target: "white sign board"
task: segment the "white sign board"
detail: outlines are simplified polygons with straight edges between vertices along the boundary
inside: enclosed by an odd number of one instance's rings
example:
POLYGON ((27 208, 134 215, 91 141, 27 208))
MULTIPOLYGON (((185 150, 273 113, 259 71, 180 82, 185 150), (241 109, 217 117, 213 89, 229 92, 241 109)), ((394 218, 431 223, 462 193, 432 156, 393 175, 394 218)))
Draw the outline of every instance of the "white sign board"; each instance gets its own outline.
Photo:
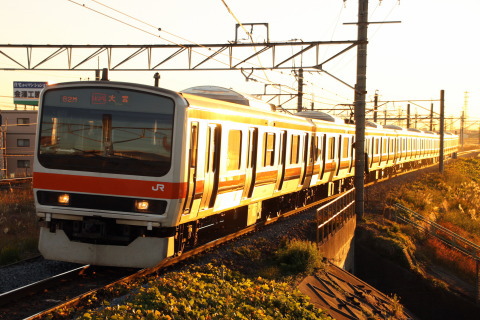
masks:
POLYGON ((37 106, 40 94, 43 88, 47 86, 48 82, 24 82, 14 81, 14 104, 29 105, 37 106))

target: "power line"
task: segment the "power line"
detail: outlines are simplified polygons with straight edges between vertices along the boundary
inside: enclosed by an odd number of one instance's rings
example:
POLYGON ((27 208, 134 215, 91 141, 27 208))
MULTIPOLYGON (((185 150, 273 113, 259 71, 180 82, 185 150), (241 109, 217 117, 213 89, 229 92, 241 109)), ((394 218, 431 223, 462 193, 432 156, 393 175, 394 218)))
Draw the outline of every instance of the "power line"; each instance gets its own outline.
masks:
MULTIPOLYGON (((68 1, 77 5, 85 8, 121 23, 126 25, 135 29, 160 38, 178 46, 186 48, 180 44, 173 41, 157 35, 142 28, 137 27, 131 24, 111 16, 98 10, 96 10, 84 4, 83 5, 73 0, 68 0, 68 1)), ((184 40, 192 43, 201 47, 202 46, 194 42, 176 35, 160 28, 158 28, 142 20, 136 18, 130 15, 120 11, 110 6, 104 4, 96 0, 91 0, 94 2, 109 9, 134 20, 141 23, 173 36, 184 40)), ((248 32, 235 15, 224 0, 221 0, 229 12, 242 27, 252 41, 253 39, 250 32, 248 32)), ((264 72, 265 78, 263 78, 256 76, 258 78, 264 83, 272 83, 265 71, 264 72)), ((195 52, 206 57, 207 58, 212 59, 220 63, 225 64, 225 63, 214 58, 206 55, 199 52, 195 52)), ((226 56, 239 61, 241 59, 237 59, 231 55, 226 56)), ((264 69, 262 65, 259 59, 260 66, 263 70, 264 69)), ((252 62, 247 62, 252 65, 255 66, 252 62)), ((296 89, 288 88, 294 91, 296 89)), ((319 103, 327 104, 323 102, 319 102, 319 103)), ((257 60, 259 58, 257 55, 257 60)))

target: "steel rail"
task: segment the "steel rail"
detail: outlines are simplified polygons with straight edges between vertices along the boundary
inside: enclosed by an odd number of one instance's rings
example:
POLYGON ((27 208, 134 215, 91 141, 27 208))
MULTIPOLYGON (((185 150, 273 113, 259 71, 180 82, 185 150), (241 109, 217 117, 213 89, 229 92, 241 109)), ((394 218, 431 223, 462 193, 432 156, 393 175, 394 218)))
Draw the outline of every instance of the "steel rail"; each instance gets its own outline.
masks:
MULTIPOLYGON (((124 277, 105 286, 91 290, 72 299, 42 312, 25 319, 32 320, 42 319, 55 313, 55 319, 72 316, 65 313, 74 312, 74 307, 79 306, 88 301, 93 296, 98 297, 107 292, 111 289, 118 285, 133 283, 139 279, 157 274, 165 268, 186 260, 215 247, 219 246, 249 233, 276 222, 277 221, 310 209, 341 196, 346 192, 342 192, 289 211, 279 216, 264 220, 238 231, 199 246, 184 252, 179 256, 171 257, 163 260, 155 267, 143 269, 131 275, 124 277)), ((366 187, 413 171, 430 167, 438 163, 433 163, 424 167, 401 172, 375 182, 367 183, 366 187)), ((108 297, 111 298, 111 293, 108 297)))
POLYGON ((49 288, 53 286, 59 282, 75 277, 80 274, 84 274, 82 273, 91 266, 89 265, 85 265, 62 273, 49 278, 44 279, 24 286, 4 293, 0 294, 0 306, 4 305, 12 301, 21 299, 25 297, 36 293, 49 288))
POLYGON ((184 252, 180 256, 172 257, 162 260, 156 267, 142 269, 135 273, 120 279, 101 288, 93 289, 70 300, 27 318, 29 320, 38 320, 43 319, 49 315, 56 313, 55 319, 59 319, 60 310, 71 310, 75 307, 87 301, 93 296, 100 296, 102 292, 106 292, 118 285, 133 283, 142 278, 157 274, 165 268, 186 260, 217 246, 227 243, 248 233, 253 232, 263 227, 271 224, 277 221, 310 209, 323 203, 332 200, 341 194, 329 197, 290 211, 280 216, 265 220, 253 225, 215 240, 209 242, 184 252))

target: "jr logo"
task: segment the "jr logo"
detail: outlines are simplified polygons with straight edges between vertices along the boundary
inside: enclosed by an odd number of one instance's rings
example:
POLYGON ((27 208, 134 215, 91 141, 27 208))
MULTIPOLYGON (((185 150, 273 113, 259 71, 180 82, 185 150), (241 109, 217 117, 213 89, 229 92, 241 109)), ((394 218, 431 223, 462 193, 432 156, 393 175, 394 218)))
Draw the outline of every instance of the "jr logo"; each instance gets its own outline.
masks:
POLYGON ((157 185, 152 187, 152 190, 155 191, 159 191, 159 190, 163 192, 164 190, 164 186, 165 188, 164 184, 157 184, 157 185))

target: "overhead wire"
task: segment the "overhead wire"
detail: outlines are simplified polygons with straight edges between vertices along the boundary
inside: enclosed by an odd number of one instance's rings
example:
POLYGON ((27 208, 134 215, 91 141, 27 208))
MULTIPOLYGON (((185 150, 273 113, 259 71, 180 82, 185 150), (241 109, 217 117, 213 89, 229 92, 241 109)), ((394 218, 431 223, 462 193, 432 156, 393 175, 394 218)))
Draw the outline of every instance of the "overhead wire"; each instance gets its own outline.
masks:
MULTIPOLYGON (((183 48, 187 49, 186 46, 179 43, 156 34, 141 28, 134 26, 131 24, 123 21, 112 16, 94 9, 84 4, 81 4, 73 0, 66 0, 87 9, 97 13, 133 28, 146 33, 162 39, 170 43, 183 48)), ((90 0, 125 16, 133 19, 148 26, 152 27, 159 31, 163 32, 191 43, 199 47, 208 48, 202 45, 189 40, 152 25, 146 22, 133 17, 132 16, 115 9, 96 0, 90 0)), ((216 61, 222 64, 228 65, 228 64, 215 58, 209 56, 200 52, 196 51, 196 53, 205 57, 216 61)), ((226 55, 233 59, 240 60, 230 55, 226 55)), ((250 61, 249 64, 253 64, 250 61)))
MULTIPOLYGON (((233 12, 228 5, 225 0, 221 0, 222 4, 223 3, 227 10, 237 23, 247 35, 253 45, 254 42, 251 31, 250 33, 245 27, 239 20, 233 12)), ((266 72, 263 68, 262 64, 257 54, 257 57, 256 57, 259 63, 262 68, 265 78, 269 81, 270 81, 266 72)), ((257 50, 255 46, 254 45, 254 50, 256 54, 257 52, 257 50)))
MULTIPOLYGON (((227 9, 227 10, 234 18, 237 23, 241 26, 244 31, 249 37, 252 43, 254 42, 252 36, 251 32, 248 32, 243 24, 239 20, 228 5, 224 0, 222 0, 223 3, 227 9)), ((156 27, 144 21, 140 20, 113 8, 102 3, 96 0, 92 0, 92 1, 102 5, 116 12, 126 16, 151 27, 156 28, 156 27)), ((168 33, 168 34, 199 46, 204 48, 204 46, 193 41, 177 35, 162 29, 162 31, 168 33)), ((270 85, 272 82, 268 77, 264 69, 263 70, 267 81, 270 85)), ((324 104, 334 105, 335 104, 328 103, 318 100, 313 102, 318 102, 324 104)), ((257 58, 261 68, 265 69, 261 63, 258 56, 257 58)), ((297 92, 296 88, 289 87, 287 88, 291 90, 297 92)), ((343 99, 350 100, 350 99, 344 97, 338 96, 343 99)), ((228 54, 228 56, 234 59, 236 58, 228 54)), ((235 59, 239 61, 241 59, 235 59)), ((175 43, 179 46, 180 44, 175 43)), ((279 72, 282 74, 284 72, 279 72)), ((254 63, 249 63, 252 64, 254 63)))
MULTIPOLYGON (((90 7, 84 4, 81 4, 73 0, 67 0, 70 2, 77 5, 101 15, 118 22, 140 31, 154 36, 181 47, 185 48, 185 46, 172 40, 166 38, 154 33, 121 20, 112 16, 90 7)), ((102 6, 127 17, 141 23, 160 31, 183 40, 194 44, 200 47, 205 47, 201 45, 177 35, 162 29, 156 27, 151 24, 136 18, 112 7, 104 4, 99 1, 95 0, 90 0, 102 6)), ((197 51, 194 51, 199 54, 223 64, 227 64, 217 59, 197 51)), ((274 85, 268 78, 264 79, 260 77, 256 76, 270 84, 274 85)), ((226 3, 224 2, 230 12, 236 17, 226 3)), ((227 56, 231 58, 239 61, 241 60, 229 55, 227 56)), ((297 90, 293 88, 287 88, 293 91, 297 92, 297 90)), ((324 104, 332 104, 319 101, 315 101, 324 104)), ((255 66, 252 62, 248 63, 255 66)), ((263 69, 263 66, 259 66, 263 69)), ((238 21, 238 17, 236 20, 238 21)))
MULTIPOLYGON (((91 0, 94 2, 114 11, 127 17, 151 27, 156 28, 156 26, 154 26, 144 21, 138 19, 134 17, 102 3, 96 0, 91 0)), ((253 43, 253 39, 250 32, 248 32, 231 10, 225 2, 224 1, 225 6, 226 6, 228 11, 234 16, 237 22, 241 25, 244 30, 249 36, 253 43)), ((169 32, 165 30, 162 30, 162 31, 179 38, 185 41, 193 43, 198 46, 203 47, 203 46, 190 40, 184 38, 169 32)), ((270 84, 271 82, 269 78, 268 80, 268 77, 264 71, 266 78, 266 79, 270 84)), ((289 89, 295 91, 295 89, 289 87, 289 89)), ((263 69, 265 68, 261 65, 259 66, 263 69)), ((180 44, 176 43, 174 44, 181 46, 180 44)), ((163 38, 164 39, 168 41, 167 39, 163 38)), ((157 30, 161 30, 160 28, 157 30)), ((259 63, 261 64, 260 60, 259 63)), ((236 59, 239 60, 241 59, 236 59)))

